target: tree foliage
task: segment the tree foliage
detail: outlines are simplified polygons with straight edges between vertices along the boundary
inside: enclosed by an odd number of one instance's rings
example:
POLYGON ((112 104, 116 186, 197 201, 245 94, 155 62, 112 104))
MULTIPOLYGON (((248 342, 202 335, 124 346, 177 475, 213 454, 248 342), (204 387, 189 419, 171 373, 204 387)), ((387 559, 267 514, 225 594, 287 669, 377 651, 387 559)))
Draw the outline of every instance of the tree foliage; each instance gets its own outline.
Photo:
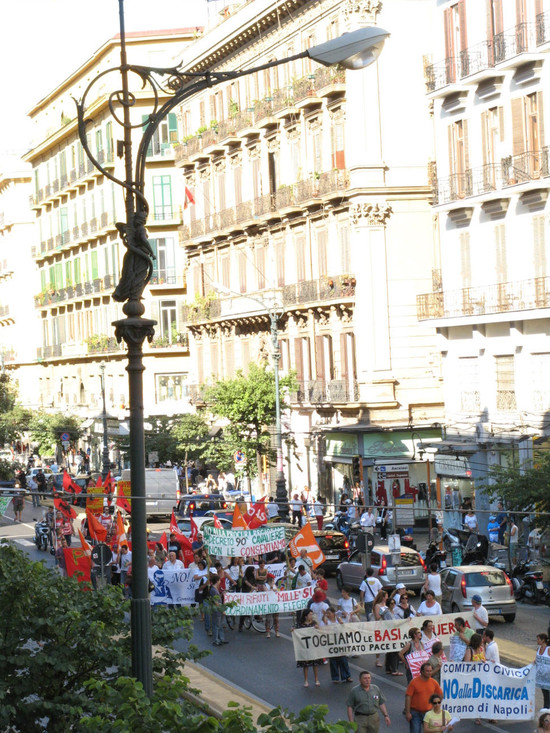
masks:
POLYGON ((177 444, 180 453, 189 460, 194 460, 202 458, 209 440, 209 430, 207 422, 201 414, 184 414, 175 422, 173 430, 173 437, 177 444))
POLYGON ((168 460, 175 461, 179 460, 181 456, 181 452, 178 447, 178 442, 173 432, 176 421, 173 417, 160 416, 155 418, 147 418, 145 432, 145 449, 146 455, 153 451, 158 453, 160 463, 164 463, 168 460))
MULTIPOLYGON (((215 415, 227 419, 228 425, 223 429, 227 441, 235 445, 247 455, 249 468, 253 468, 254 462, 250 460, 257 454, 266 455, 270 453, 271 436, 267 428, 274 424, 276 415, 275 382, 274 373, 265 367, 251 363, 247 376, 240 369, 234 378, 220 381, 205 390, 204 398, 209 410, 215 415)), ((296 388, 294 375, 287 375, 280 380, 280 393, 281 411, 287 408, 284 399, 286 391, 296 388)))
POLYGON ((190 642, 193 628, 192 612, 184 608, 156 607, 152 617, 154 693, 149 699, 140 684, 130 673, 130 625, 128 621, 129 602, 124 600, 118 587, 108 586, 100 591, 93 591, 33 561, 9 544, 0 547, 0 595, 5 607, 8 597, 15 600, 0 618, 0 730, 12 733, 158 733, 261 733, 349 733, 354 728, 347 722, 331 724, 325 722, 327 706, 309 706, 297 714, 278 708, 260 716, 256 725, 249 710, 231 703, 220 719, 203 713, 189 693, 188 681, 182 673, 184 658, 199 658, 203 655, 190 643, 185 654, 173 650, 176 637, 190 642))
POLYGON ((82 421, 78 418, 74 416, 69 416, 62 413, 48 413, 40 411, 32 415, 29 422, 28 429, 31 441, 38 444, 38 449, 40 454, 50 455, 52 451, 52 447, 60 443, 61 439, 61 434, 65 432, 69 434, 71 443, 75 445, 83 434, 82 421))
MULTIPOLYGON (((501 499, 509 510, 518 512, 535 510, 541 513, 550 513, 550 453, 546 451, 535 451, 534 456, 533 467, 529 468, 521 467, 517 460, 508 466, 491 465, 484 489, 490 499, 501 499)), ((550 524, 550 517, 542 518, 541 524, 550 524)))
POLYGON ((6 372, 0 372, 0 448, 6 443, 10 443, 19 438, 26 429, 30 418, 30 412, 17 403, 17 389, 10 375, 6 372))

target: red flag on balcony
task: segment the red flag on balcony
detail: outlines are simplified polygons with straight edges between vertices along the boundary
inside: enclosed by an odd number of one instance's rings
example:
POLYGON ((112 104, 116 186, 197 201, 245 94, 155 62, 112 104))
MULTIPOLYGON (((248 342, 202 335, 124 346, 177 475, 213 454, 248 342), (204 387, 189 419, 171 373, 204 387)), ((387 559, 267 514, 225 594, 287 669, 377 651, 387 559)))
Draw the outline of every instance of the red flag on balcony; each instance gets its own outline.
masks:
POLYGON ((190 206, 188 205, 193 205, 195 204, 195 200, 193 195, 190 189, 186 186, 185 185, 184 209, 185 210, 190 206))

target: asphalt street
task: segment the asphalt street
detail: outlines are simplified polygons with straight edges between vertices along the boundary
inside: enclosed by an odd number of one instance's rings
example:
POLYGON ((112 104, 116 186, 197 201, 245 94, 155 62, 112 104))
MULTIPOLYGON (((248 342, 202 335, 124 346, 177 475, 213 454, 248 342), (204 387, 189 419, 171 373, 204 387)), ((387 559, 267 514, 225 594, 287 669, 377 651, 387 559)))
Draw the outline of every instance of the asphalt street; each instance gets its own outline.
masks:
MULTIPOLYGON (((290 618, 281 618, 281 638, 272 637, 268 639, 251 630, 242 632, 226 630, 227 646, 214 648, 201 623, 197 619, 193 643, 201 648, 211 650, 212 654, 200 662, 203 666, 226 681, 273 707, 280 705, 296 712, 308 704, 324 704, 328 706, 328 720, 335 721, 346 717, 345 703, 351 684, 332 684, 328 664, 320 668, 321 687, 303 688, 303 671, 296 668, 291 641, 290 618)), ((507 624, 498 618, 491 624, 497 639, 507 639, 524 646, 527 657, 534 654, 536 632, 546 630, 550 617, 550 611, 547 607, 519 604, 515 623, 507 624)), ((361 670, 368 669, 373 676, 373 683, 380 686, 387 698, 387 704, 392 722, 390 730, 405 733, 410 729, 402 713, 406 678, 392 678, 385 675, 384 670, 375 667, 375 657, 368 656, 350 659, 350 667, 355 681, 361 670)), ((0 537, 12 540, 35 560, 41 559, 53 565, 53 558, 48 554, 39 552, 34 545, 34 520, 41 518, 41 509, 34 508, 26 501, 22 524, 14 524, 10 510, 7 517, 0 517, 0 537)), ((518 723, 503 721, 493 724, 483 721, 482 728, 494 731, 507 731, 515 733, 532 733, 534 722, 518 723)), ((454 730, 468 733, 481 729, 471 721, 463 721, 454 730)), ((155 522, 150 525, 153 539, 169 527, 167 522, 155 522)), ((329 578, 329 597, 335 598, 339 595, 333 578, 329 578)), ((542 705, 542 696, 537 690, 537 711, 542 705)))

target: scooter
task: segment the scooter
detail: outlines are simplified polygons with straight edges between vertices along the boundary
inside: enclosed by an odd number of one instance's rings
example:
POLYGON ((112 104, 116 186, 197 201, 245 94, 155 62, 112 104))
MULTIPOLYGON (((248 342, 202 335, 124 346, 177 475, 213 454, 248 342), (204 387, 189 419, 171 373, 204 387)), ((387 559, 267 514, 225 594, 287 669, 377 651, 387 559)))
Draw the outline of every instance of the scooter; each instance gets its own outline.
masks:
POLYGON ((50 529, 48 525, 45 521, 40 521, 35 524, 35 534, 34 541, 38 550, 41 551, 47 551, 50 540, 50 529))
POLYGON ((543 573, 541 568, 531 568, 529 563, 520 563, 513 568, 511 580, 513 585, 515 597, 519 600, 526 599, 536 604, 545 602, 547 594, 545 591, 543 580, 543 573))
POLYGON ((436 563, 439 569, 444 569, 447 565, 446 561, 447 555, 446 550, 440 550, 438 542, 432 541, 428 546, 425 555, 425 565, 429 568, 432 563, 436 563))

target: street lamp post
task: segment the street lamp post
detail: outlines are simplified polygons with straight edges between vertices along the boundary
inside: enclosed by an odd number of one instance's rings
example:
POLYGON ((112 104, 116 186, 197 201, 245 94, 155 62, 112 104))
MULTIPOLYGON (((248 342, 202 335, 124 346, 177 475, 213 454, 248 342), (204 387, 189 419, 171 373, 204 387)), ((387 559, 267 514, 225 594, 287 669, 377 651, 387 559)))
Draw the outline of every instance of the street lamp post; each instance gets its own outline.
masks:
POLYGON ((106 406, 105 383, 105 372, 106 366, 103 361, 100 365, 101 376, 100 374, 101 383, 102 403, 102 417, 103 439, 102 464, 102 477, 104 485, 110 470, 110 462, 108 440, 108 427, 106 406))
MULTIPOLYGON (((119 282, 113 294, 113 299, 123 304, 124 318, 113 323, 117 341, 124 340, 128 348, 130 456, 132 507, 132 566, 133 584, 131 605, 132 669, 134 676, 142 683, 147 696, 152 694, 151 616, 148 596, 145 488, 145 459, 143 393, 143 342, 153 338, 155 321, 144 318, 143 292, 152 275, 154 254, 147 237, 146 226, 149 208, 144 192, 145 169, 147 150, 155 132, 171 110, 200 91, 224 82, 306 57, 328 66, 339 64, 350 69, 362 68, 376 60, 389 33, 378 27, 362 28, 294 55, 244 70, 191 72, 180 67, 162 68, 128 64, 125 37, 124 0, 118 0, 120 35, 120 66, 98 73, 85 90, 80 101, 76 102, 80 142, 93 165, 108 179, 121 186, 125 193, 126 222, 116 225, 126 250, 119 282), (93 156, 87 136, 87 128, 94 123, 87 111, 89 93, 96 83, 104 84, 103 77, 114 72, 121 74, 121 88, 109 95, 109 109, 114 120, 123 127, 124 180, 117 178, 93 156), (141 88, 149 84, 153 93, 153 109, 147 120, 132 124, 130 113, 137 100, 130 90, 130 73, 138 77, 141 88), (132 149, 132 130, 144 129, 136 152, 135 169, 132 149)), ((282 449, 280 466, 282 471, 282 449)))

